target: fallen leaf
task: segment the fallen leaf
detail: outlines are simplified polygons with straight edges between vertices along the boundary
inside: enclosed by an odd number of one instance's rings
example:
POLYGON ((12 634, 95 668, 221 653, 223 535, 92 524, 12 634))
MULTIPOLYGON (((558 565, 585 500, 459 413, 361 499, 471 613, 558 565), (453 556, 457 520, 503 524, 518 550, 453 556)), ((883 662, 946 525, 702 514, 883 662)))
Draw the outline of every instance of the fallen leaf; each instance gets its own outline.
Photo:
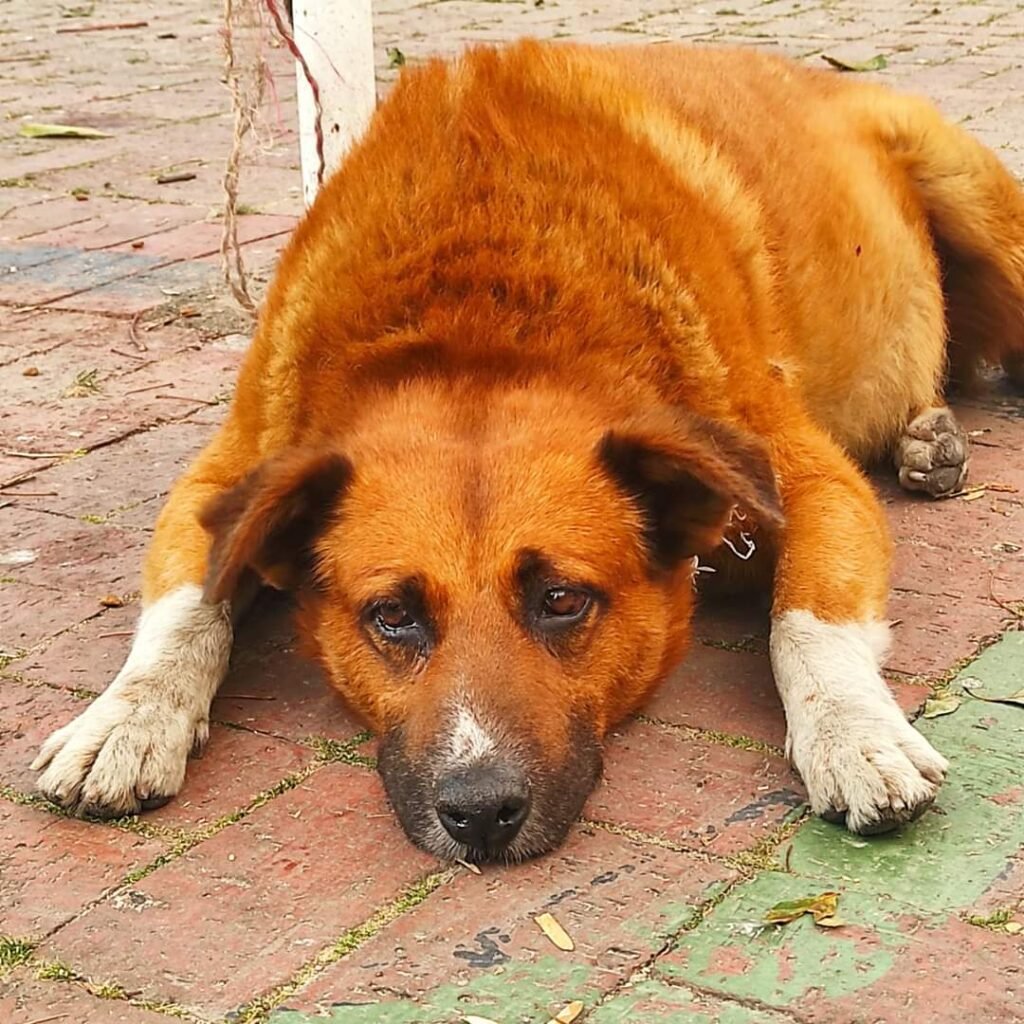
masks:
POLYGON ((1020 690, 1014 693, 1004 696, 989 696, 977 691, 985 685, 980 681, 973 679, 964 679, 962 683, 964 690, 973 698, 987 702, 998 703, 1024 707, 1024 690, 1020 690))
POLYGON ((1024 924, 1019 922, 1011 921, 1004 925, 1004 931, 1012 935, 1020 934, 1024 929, 1024 924))
POLYGON ((846 72, 868 72, 881 70, 887 67, 887 61, 884 55, 878 54, 865 61, 854 61, 822 53, 822 59, 838 70, 846 72))
POLYGON ((552 1018, 548 1022, 548 1024, 570 1024, 577 1019, 582 1012, 585 1004, 581 1001, 575 1000, 565 1006, 552 1018))
POLYGON ((89 127, 58 124, 47 124, 31 122, 26 122, 19 128, 19 135, 30 138, 104 138, 111 137, 109 133, 89 127))
POLYGON ((473 863, 460 858, 456 858, 455 862, 468 870, 475 875, 481 875, 482 872, 479 866, 473 863))
POLYGON ((108 594, 100 599, 99 603, 102 607, 109 608, 119 608, 124 606, 124 600, 119 596, 112 594, 108 594))
POLYGON ((985 490, 981 490, 974 492, 966 493, 961 496, 961 500, 966 501, 973 501, 978 500, 984 497, 986 493, 985 490))
POLYGON ((927 719, 935 718, 950 714, 956 711, 962 703, 962 699, 956 694, 950 693, 931 698, 924 705, 923 717, 927 719))
POLYGON ((464 1024, 498 1024, 491 1019, 473 1015, 466 1015, 462 1017, 464 1024))
POLYGON ((397 47, 388 47, 386 50, 390 68, 398 68, 404 66, 406 62, 406 58, 403 52, 397 47))
POLYGON ((764 921, 773 924, 784 924, 792 922, 808 913, 813 917, 815 924, 824 927, 838 927, 846 923, 837 917, 838 900, 840 896, 839 892, 828 891, 815 896, 797 900, 779 902, 764 915, 764 921))
POLYGON ((573 951, 575 947, 574 942, 554 916, 549 913, 544 913, 534 918, 536 923, 551 942, 559 949, 565 951, 573 951))
POLYGON ((34 366, 29 366, 22 371, 22 375, 26 377, 35 377, 40 375, 40 372, 38 368, 34 366))

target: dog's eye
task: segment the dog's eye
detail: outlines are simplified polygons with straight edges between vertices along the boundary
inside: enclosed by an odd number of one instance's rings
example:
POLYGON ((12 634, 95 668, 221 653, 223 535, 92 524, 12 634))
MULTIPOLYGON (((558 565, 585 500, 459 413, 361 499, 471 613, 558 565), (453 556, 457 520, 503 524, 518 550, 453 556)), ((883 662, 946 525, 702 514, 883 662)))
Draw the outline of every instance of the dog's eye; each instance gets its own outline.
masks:
POLYGON ((542 618, 550 621, 571 622, 581 619, 589 609, 591 602, 590 596, 582 591, 561 587, 555 587, 547 590, 544 595, 541 612, 542 618))
POLYGON ((395 600, 388 600, 379 603, 375 609, 374 618, 378 627, 385 635, 402 633, 416 626, 416 621, 401 603, 395 600))

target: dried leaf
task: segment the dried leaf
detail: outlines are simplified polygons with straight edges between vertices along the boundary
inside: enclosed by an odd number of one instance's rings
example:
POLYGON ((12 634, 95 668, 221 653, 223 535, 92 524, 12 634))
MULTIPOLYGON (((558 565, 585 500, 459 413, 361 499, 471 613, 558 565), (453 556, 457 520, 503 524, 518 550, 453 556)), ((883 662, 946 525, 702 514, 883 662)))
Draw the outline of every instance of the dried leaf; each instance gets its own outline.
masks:
POLYGON ((544 913, 533 919, 543 932, 556 947, 564 951, 573 951, 576 946, 568 934, 552 914, 544 913))
POLYGON ((466 1015, 462 1017, 463 1024, 498 1024, 494 1021, 492 1019, 474 1015, 466 1015))
POLYGON ((928 699, 924 706, 923 717, 927 719, 935 718, 950 714, 956 711, 962 703, 962 698, 955 694, 950 693, 928 699))
POLYGON ((998 703, 1024 707, 1024 690, 1020 690, 1014 693, 1004 696, 990 696, 977 691, 984 685, 981 681, 973 679, 964 679, 962 684, 966 692, 973 698, 987 702, 998 703))
POLYGON ((109 133, 89 127, 58 124, 47 124, 31 122, 26 122, 19 128, 19 135, 30 138, 104 138, 111 137, 109 133))
POLYGON ((821 927, 831 928, 842 927, 846 925, 846 922, 842 919, 836 916, 831 916, 827 917, 815 917, 815 924, 821 927))
POLYGON ((797 900, 781 902, 770 909, 764 916, 764 921, 773 924, 784 924, 792 922, 807 914, 812 916, 815 923, 823 927, 837 927, 846 923, 837 917, 838 900, 840 896, 839 892, 828 891, 815 896, 797 900))
POLYGON ((1019 922, 1011 921, 1004 924, 1004 931, 1012 935, 1017 935, 1024 931, 1024 924, 1019 922))
POLYGON ((878 54, 865 61, 853 61, 827 54, 822 54, 822 59, 838 70, 846 72, 868 72, 881 70, 887 67, 887 61, 884 55, 878 54))
POLYGON ((455 862, 468 870, 475 875, 481 875, 482 872, 479 866, 473 863, 460 858, 456 858, 455 862))
POLYGON ((386 54, 388 58, 390 68, 398 68, 404 66, 406 62, 406 58, 403 52, 397 47, 387 47, 386 54))
POLYGON ((581 1001, 575 1000, 565 1006, 552 1018, 548 1022, 548 1024, 570 1024, 577 1019, 582 1012, 585 1004, 581 1001))
POLYGON ((99 599, 101 600, 99 602, 102 607, 109 608, 119 608, 124 606, 124 600, 118 596, 113 594, 109 594, 99 599))

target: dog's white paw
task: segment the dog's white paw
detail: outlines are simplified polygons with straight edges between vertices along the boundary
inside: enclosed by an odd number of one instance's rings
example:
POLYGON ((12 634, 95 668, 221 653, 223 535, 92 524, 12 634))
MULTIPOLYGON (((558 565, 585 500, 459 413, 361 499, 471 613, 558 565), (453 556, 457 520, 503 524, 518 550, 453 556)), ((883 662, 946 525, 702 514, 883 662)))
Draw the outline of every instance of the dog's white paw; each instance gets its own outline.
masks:
POLYGON ((200 709, 177 707, 163 698, 168 692, 167 680, 142 678, 122 678, 80 715, 48 738, 32 766, 35 770, 46 768, 36 784, 41 793, 54 803, 80 814, 99 817, 118 817, 165 804, 181 788, 190 751, 204 743, 208 732, 208 721, 200 709))
POLYGON ((824 622, 803 609, 783 613, 772 622, 771 651, 773 669, 787 714, 787 754, 803 779, 813 811, 832 821, 843 821, 851 831, 866 834, 891 830, 920 816, 934 800, 949 764, 907 720, 876 668, 886 645, 887 629, 877 622, 839 624, 824 622))
POLYGON ((807 787, 812 810, 826 819, 844 823, 850 831, 865 834, 884 832, 916 819, 933 803, 949 764, 905 718, 896 706, 882 715, 879 707, 859 709, 855 700, 851 706, 837 707, 801 727, 799 733, 791 732, 787 743, 791 759, 807 787))
POLYGON ((925 492, 934 497, 942 497, 954 493, 961 488, 967 476, 969 456, 969 439, 949 408, 931 408, 920 414, 908 425, 896 445, 894 460, 901 486, 908 490, 925 492))
POLYGON ((36 784, 44 796, 67 810, 98 817, 117 817, 164 804, 181 789, 189 753, 200 750, 207 740, 209 705, 226 671, 233 636, 226 606, 205 604, 199 587, 185 586, 164 597, 143 613, 127 662, 118 677, 82 714, 47 738, 31 768, 44 771, 36 784))

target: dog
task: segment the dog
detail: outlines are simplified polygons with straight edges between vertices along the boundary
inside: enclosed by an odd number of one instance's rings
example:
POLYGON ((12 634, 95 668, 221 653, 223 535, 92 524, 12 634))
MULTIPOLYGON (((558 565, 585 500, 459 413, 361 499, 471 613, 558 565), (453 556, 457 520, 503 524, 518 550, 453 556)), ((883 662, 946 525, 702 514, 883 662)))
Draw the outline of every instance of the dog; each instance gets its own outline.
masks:
POLYGON ((956 491, 967 473, 967 441, 943 394, 988 361, 1024 382, 1024 196, 994 155, 922 100, 755 52, 681 47, 603 49, 525 41, 406 71, 340 169, 325 185, 282 256, 225 423, 169 494, 145 562, 142 616, 124 669, 88 709, 47 739, 35 763, 43 795, 83 815, 126 815, 167 802, 181 787, 189 752, 206 742, 210 703, 228 667, 235 618, 258 585, 297 593, 300 626, 334 686, 380 737, 379 771, 408 838, 437 857, 516 861, 560 844, 600 776, 602 736, 641 706, 686 652, 699 559, 736 585, 772 587, 771 664, 787 717, 787 754, 804 781, 812 810, 865 834, 909 823, 933 802, 948 764, 903 716, 881 676, 891 545, 879 503, 857 464, 892 459, 904 488, 937 496, 956 491))

